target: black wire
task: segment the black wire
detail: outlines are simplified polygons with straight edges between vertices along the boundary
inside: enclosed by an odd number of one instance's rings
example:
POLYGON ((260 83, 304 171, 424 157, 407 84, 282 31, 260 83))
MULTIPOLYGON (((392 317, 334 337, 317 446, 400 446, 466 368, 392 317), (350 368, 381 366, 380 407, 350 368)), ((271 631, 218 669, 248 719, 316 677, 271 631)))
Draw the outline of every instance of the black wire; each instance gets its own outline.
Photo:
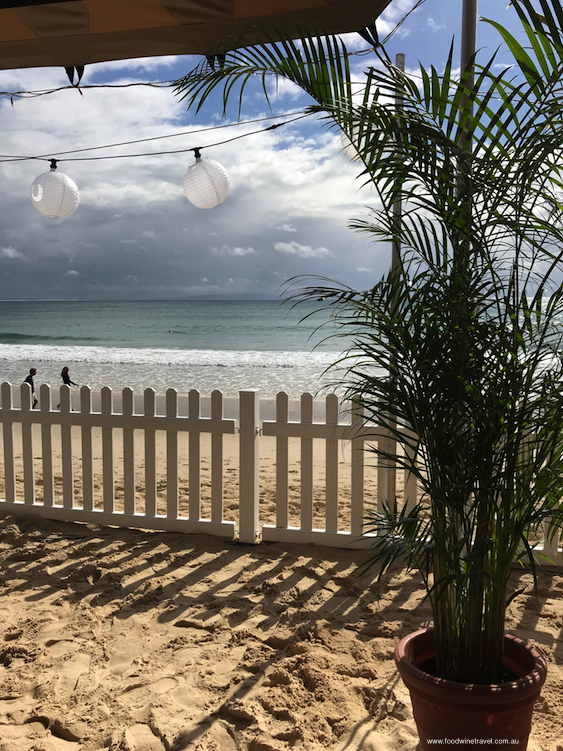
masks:
MULTIPOLYGON (((191 147, 183 149, 134 154, 114 155, 110 155, 95 157, 72 157, 64 159, 57 159, 57 162, 84 161, 131 158, 164 155, 180 153, 185 153, 196 149, 211 148, 232 142, 241 138, 269 131, 300 120, 312 115, 314 113, 309 112, 305 112, 298 117, 257 130, 248 133, 244 133, 229 139, 199 147, 191 147)), ((38 156, 0 157, 0 163, 8 162, 34 160, 50 161, 52 157, 61 154, 69 154, 97 149, 110 148, 114 146, 126 145, 168 137, 169 136, 163 136, 152 139, 141 139, 137 141, 126 142, 109 146, 94 147, 64 152, 59 152, 55 154, 38 156)), ((198 132, 220 129, 226 127, 233 127, 232 126, 218 126, 202 130, 198 132)), ((256 120, 247 122, 254 122, 266 120, 272 118, 261 118, 256 120)), ((193 135, 193 132, 182 134, 172 134, 175 135, 193 135)), ((283 115, 273 117, 282 117, 283 115)))
POLYGON ((412 13, 420 7, 426 0, 418 0, 418 2, 405 14, 391 31, 385 38, 381 44, 382 46, 386 44, 389 40, 397 31, 400 27, 410 15, 412 13))
MULTIPOLYGON (((68 85, 52 89, 11 92, 0 91, 0 96, 23 98, 33 98, 60 92, 66 90, 96 89, 99 88, 126 88, 136 86, 145 86, 157 88, 171 87, 176 84, 176 80, 164 80, 166 81, 146 82, 133 82, 126 84, 84 84, 80 86, 68 85)), ((418 0, 411 10, 406 13, 380 44, 380 46, 384 45, 396 32, 405 21, 425 0, 418 0)), ((375 49, 372 47, 364 50, 347 51, 347 56, 362 56, 368 54, 375 49)))
POLYGON ((114 155, 95 157, 71 157, 67 159, 57 160, 62 162, 81 161, 88 161, 110 159, 133 158, 140 157, 155 156, 182 153, 216 147, 225 144, 250 136, 276 129, 290 123, 309 117, 312 113, 307 113, 291 120, 280 123, 274 124, 268 127, 247 133, 240 134, 229 139, 199 147, 193 147, 176 150, 143 153, 139 154, 114 155))
POLYGON ((9 160, 16 159, 38 159, 53 156, 65 155, 70 154, 136 144, 155 140, 159 140, 181 136, 190 135, 233 127, 247 124, 296 115, 304 114, 305 110, 304 110, 248 120, 216 126, 212 126, 192 131, 187 131, 142 139, 85 148, 47 154, 43 154, 31 157, 8 155, 0 155, 0 159, 5 159, 9 160))

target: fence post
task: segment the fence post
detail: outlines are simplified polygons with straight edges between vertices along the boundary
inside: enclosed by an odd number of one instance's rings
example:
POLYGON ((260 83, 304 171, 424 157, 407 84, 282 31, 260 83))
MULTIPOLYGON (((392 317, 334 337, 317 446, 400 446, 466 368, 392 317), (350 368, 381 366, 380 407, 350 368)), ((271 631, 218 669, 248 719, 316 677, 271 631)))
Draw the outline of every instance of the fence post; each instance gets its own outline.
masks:
MULTIPOLYGON (((339 505, 338 494, 339 488, 338 441, 336 437, 331 438, 327 438, 325 442, 325 486, 326 508, 325 521, 326 531, 332 533, 337 533, 339 528, 339 505)), ((325 404, 325 424, 332 425, 336 428, 339 421, 339 402, 338 397, 334 394, 330 394, 326 397, 325 404)))
MULTIPOLYGON (((148 428, 144 433, 145 480, 145 495, 144 512, 146 516, 153 517, 157 516, 157 490, 156 467, 156 431, 148 428)), ((156 412, 156 397, 154 389, 148 387, 144 392, 144 416, 154 417, 156 412)))
MULTIPOLYGON (((49 422, 41 425, 42 466, 43 468, 43 503, 44 507, 52 507, 54 504, 54 483, 53 462, 52 439, 52 426, 49 422)), ((40 387, 40 410, 48 413, 51 409, 51 393, 49 385, 43 383, 40 387)))
MULTIPOLYGON (((24 490, 24 503, 32 505, 35 501, 35 486, 34 463, 33 432, 33 424, 22 422, 21 428, 22 440, 23 468, 24 490)), ((30 385, 24 382, 20 387, 21 411, 32 411, 32 394, 30 385)))
MULTIPOLYGON (((83 508, 86 511, 92 511, 94 507, 94 483, 93 460, 92 427, 88 426, 82 426, 81 435, 82 457, 83 508)), ((85 385, 80 388, 80 409, 82 414, 92 414, 92 396, 90 387, 85 385)))
MULTIPOLYGON (((179 486, 178 463, 178 432, 175 430, 166 430, 166 466, 167 488, 166 492, 167 514, 167 518, 177 519, 179 514, 179 486)), ((173 388, 169 388, 166 392, 166 417, 178 418, 178 398, 177 391, 173 388)))
MULTIPOLYGON (((124 476, 124 513, 128 515, 134 515, 136 511, 135 461, 135 441, 134 430, 130 428, 123 428, 123 454, 124 476)), ((129 416, 134 414, 134 391, 129 387, 125 387, 122 391, 122 409, 123 415, 129 416)))
MULTIPOLYGON (((213 522, 222 522, 224 518, 224 464, 223 460, 224 436, 221 434, 211 434, 211 517, 213 522)), ((224 415, 223 394, 218 390, 214 390, 211 395, 211 418, 214 419, 222 420, 224 415)))
MULTIPOLYGON (((309 437, 302 437, 300 442, 301 446, 301 517, 300 521, 301 529, 309 531, 313 530, 314 512, 313 477, 313 439, 309 437)), ((314 420, 314 402, 312 394, 307 392, 301 395, 301 418, 300 420, 302 424, 312 424, 314 420)))
MULTIPOLYGON (((288 436, 278 436, 276 439, 276 527, 285 529, 289 527, 289 488, 288 471, 289 465, 288 440, 288 436)), ((276 397, 276 422, 287 423, 289 418, 288 394, 285 392, 279 392, 276 397)))
MULTIPOLYGON (((62 465, 63 491, 63 507, 71 510, 74 506, 74 480, 73 455, 72 426, 69 424, 65 425, 61 425, 61 443, 62 465)), ((63 384, 60 388, 60 411, 67 414, 72 411, 72 400, 70 386, 63 384)))
MULTIPOLYGON (((4 463, 5 485, 5 501, 12 503, 16 501, 16 480, 14 456, 13 423, 2 419, 3 425, 3 441, 4 463)), ((12 385, 8 382, 3 382, 1 387, 2 405, 2 410, 11 410, 13 407, 12 394, 12 385)))
POLYGON ((239 489, 239 538, 240 542, 255 543, 259 535, 259 488, 258 484, 259 462, 259 407, 258 392, 254 390, 239 391, 239 462, 240 466, 239 489))
MULTIPOLYGON (((189 503, 189 518, 195 520, 201 520, 201 438, 199 433, 190 430, 188 438, 188 457, 189 477, 188 481, 189 503)), ((195 389, 190 389, 188 396, 188 416, 191 418, 200 418, 201 414, 201 405, 200 392, 195 389)))
POLYGON ((100 421, 102 425, 102 455, 103 477, 102 481, 103 491, 103 508, 104 512, 113 514, 115 510, 114 458, 113 435, 113 428, 104 424, 103 415, 113 415, 113 397, 111 388, 104 386, 101 390, 101 416, 100 421))
MULTIPOLYGON (((55 496, 55 488, 53 472, 53 440, 52 425, 49 423, 44 423, 41 427, 41 450, 43 466, 43 506, 50 507, 53 505, 55 496)), ((51 412, 51 387, 47 384, 43 382, 39 388, 39 409, 43 412, 51 412)))
MULTIPOLYGON (((377 458, 378 467, 377 476, 377 503, 378 509, 382 509, 383 503, 389 503, 393 504, 396 498, 396 463, 386 456, 379 454, 377 458)), ((396 451, 396 442, 389 429, 383 426, 379 426, 383 435, 378 441, 378 449, 390 455, 396 451)))
POLYGON ((361 535, 363 532, 365 507, 364 466, 365 447, 364 442, 364 412, 362 404, 352 402, 351 431, 352 438, 351 445, 351 533, 361 535))
MULTIPOLYGON (((417 500, 418 484, 417 479, 415 474, 406 469, 404 471, 404 501, 407 505, 407 509, 412 509, 416 504, 417 500)), ((414 466, 416 462, 416 456, 415 443, 416 435, 412 429, 404 427, 405 440, 404 441, 406 462, 407 466, 414 466)))

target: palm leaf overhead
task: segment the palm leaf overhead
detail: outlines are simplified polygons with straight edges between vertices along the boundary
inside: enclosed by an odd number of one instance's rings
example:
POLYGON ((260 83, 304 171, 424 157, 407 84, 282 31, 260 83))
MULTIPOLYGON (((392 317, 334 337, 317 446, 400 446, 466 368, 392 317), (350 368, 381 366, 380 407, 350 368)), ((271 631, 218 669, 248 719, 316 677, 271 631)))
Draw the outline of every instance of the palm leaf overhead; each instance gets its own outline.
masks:
POLYGON ((298 43, 289 38, 278 42, 274 41, 276 35, 271 35, 265 30, 264 34, 269 44, 238 50, 226 55, 222 66, 215 68, 205 59, 191 74, 176 82, 176 93, 187 102, 188 107, 195 107, 195 112, 199 111, 207 99, 218 88, 222 88, 223 115, 234 92, 238 94, 240 114, 246 87, 260 78, 265 101, 270 102, 270 86, 272 73, 296 84, 318 102, 346 102, 352 99, 351 78, 345 46, 338 37, 319 37, 310 40, 303 29, 304 38, 298 43))
POLYGON ((372 424, 384 425, 400 448, 396 452, 373 444, 373 450, 413 472, 423 492, 414 508, 403 508, 391 497, 368 521, 367 530, 376 533, 373 561, 383 573, 399 558, 421 571, 433 606, 439 675, 453 680, 495 682, 501 660, 508 575, 515 559, 521 559, 535 572, 536 560, 527 536, 549 521, 552 536, 563 526, 563 397, 563 291, 560 285, 563 262, 563 86, 563 11, 558 0, 539 0, 541 15, 528 0, 514 0, 525 44, 490 20, 514 58, 514 66, 497 73, 496 54, 482 65, 472 60, 458 79, 453 74, 453 47, 442 72, 420 68, 417 79, 395 67, 382 48, 376 48, 377 62, 365 72, 362 89, 352 86, 347 48, 337 37, 290 39, 228 54, 223 68, 212 70, 203 65, 178 82, 177 92, 198 111, 213 93, 221 92, 223 112, 234 97, 242 111, 245 89, 258 75, 267 102, 273 80, 290 79, 312 98, 308 109, 329 125, 344 130, 359 154, 362 179, 373 187, 374 199, 370 217, 350 224, 373 240, 401 246, 401 266, 362 291, 320 279, 289 281, 288 294, 293 301, 321 299, 342 331, 355 342, 340 364, 348 367, 343 383, 353 403, 362 407, 368 435, 372 424), (399 200, 403 208, 400 223, 393 208, 399 200))

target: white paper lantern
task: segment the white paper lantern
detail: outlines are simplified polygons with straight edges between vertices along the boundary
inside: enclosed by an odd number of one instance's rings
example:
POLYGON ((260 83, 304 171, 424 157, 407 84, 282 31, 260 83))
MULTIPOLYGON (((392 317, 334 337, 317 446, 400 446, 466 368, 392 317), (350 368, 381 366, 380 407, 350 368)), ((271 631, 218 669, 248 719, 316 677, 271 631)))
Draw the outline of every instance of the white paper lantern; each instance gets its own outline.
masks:
POLYGON ((186 197, 195 207, 206 209, 211 209, 223 203, 230 191, 230 179, 222 165, 211 159, 202 159, 199 150, 195 150, 196 162, 187 169, 183 178, 183 190, 186 197))
MULTIPOLYGON (((360 158, 357 149, 344 131, 341 131, 340 142, 341 140, 341 145, 346 154, 352 159, 357 160, 360 158)), ((355 138, 357 135, 357 128, 355 128, 353 134, 355 138)))
POLYGON ((51 159, 51 170, 38 176, 34 181, 31 187, 31 197, 33 205, 41 214, 53 219, 65 218, 71 215, 78 207, 80 200, 80 194, 77 186, 71 178, 64 174, 56 171, 56 161, 51 159))
MULTIPOLYGON (((352 136, 353 142, 344 131, 341 131, 340 139, 342 148, 349 157, 354 160, 360 160, 360 155, 355 145, 358 142, 360 130, 357 125, 352 127, 352 136)), ((363 149, 369 144, 369 134, 365 130, 362 134, 360 141, 360 147, 363 149)))

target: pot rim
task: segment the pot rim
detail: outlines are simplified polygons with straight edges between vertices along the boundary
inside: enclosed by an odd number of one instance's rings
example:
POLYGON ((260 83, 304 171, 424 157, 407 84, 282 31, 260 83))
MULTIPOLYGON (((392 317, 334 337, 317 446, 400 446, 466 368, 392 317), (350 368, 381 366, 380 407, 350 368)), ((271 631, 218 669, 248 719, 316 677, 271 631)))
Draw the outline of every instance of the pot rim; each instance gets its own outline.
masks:
POLYGON ((522 677, 510 682, 491 684, 475 684, 452 681, 431 675, 417 668, 408 658, 406 653, 408 645, 414 640, 433 633, 435 629, 431 627, 413 632, 405 636, 395 646, 395 662, 400 673, 404 676, 408 676, 409 680, 422 687, 435 686, 456 693, 488 694, 490 698, 506 699, 508 695, 524 690, 532 692, 540 690, 545 680, 547 672, 547 665, 545 660, 538 650, 518 637, 506 633, 504 639, 526 650, 534 659, 533 668, 522 677))

